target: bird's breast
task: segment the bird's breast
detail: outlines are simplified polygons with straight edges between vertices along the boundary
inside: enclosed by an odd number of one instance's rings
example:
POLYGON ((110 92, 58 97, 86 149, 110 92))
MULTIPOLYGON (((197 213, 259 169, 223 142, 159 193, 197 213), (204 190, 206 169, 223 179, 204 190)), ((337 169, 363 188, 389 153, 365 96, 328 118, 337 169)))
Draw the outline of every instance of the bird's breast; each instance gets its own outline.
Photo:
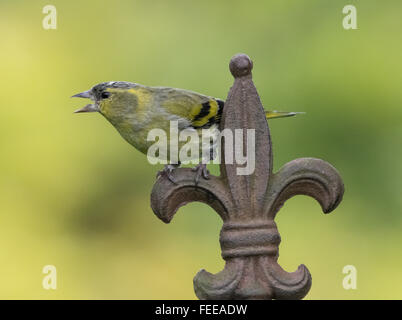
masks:
POLYGON ((138 122, 134 120, 130 121, 125 121, 116 127, 123 138, 139 151, 145 154, 150 155, 148 151, 152 148, 152 150, 158 149, 158 159, 162 160, 170 161, 172 157, 172 152, 181 158, 182 156, 189 160, 198 159, 202 158, 202 154, 209 154, 211 149, 215 147, 219 133, 216 126, 206 129, 195 129, 188 125, 179 119, 175 119, 167 120, 166 118, 162 119, 160 114, 147 121, 138 122))

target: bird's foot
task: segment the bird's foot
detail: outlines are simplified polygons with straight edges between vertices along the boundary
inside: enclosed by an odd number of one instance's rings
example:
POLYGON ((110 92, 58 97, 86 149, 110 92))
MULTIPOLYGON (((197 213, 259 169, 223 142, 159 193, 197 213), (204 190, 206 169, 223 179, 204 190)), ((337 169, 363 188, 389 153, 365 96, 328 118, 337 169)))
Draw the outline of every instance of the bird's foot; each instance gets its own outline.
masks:
POLYGON ((177 184, 176 180, 173 177, 172 173, 177 167, 177 166, 169 164, 164 166, 164 169, 161 170, 157 172, 156 178, 159 179, 160 177, 164 177, 168 179, 170 181, 175 184, 177 184))
POLYGON ((207 169, 207 165, 202 163, 201 163, 191 170, 196 172, 195 180, 195 184, 197 185, 201 176, 205 179, 208 180, 209 178, 209 172, 207 169))

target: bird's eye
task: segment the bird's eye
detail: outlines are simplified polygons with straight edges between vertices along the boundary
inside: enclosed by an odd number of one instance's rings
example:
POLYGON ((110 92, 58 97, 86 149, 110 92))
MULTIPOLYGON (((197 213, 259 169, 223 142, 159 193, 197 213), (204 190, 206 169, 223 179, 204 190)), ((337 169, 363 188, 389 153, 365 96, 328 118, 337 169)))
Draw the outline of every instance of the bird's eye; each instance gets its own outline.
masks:
POLYGON ((103 99, 105 99, 109 97, 110 95, 110 93, 105 91, 106 92, 102 92, 101 97, 103 99))

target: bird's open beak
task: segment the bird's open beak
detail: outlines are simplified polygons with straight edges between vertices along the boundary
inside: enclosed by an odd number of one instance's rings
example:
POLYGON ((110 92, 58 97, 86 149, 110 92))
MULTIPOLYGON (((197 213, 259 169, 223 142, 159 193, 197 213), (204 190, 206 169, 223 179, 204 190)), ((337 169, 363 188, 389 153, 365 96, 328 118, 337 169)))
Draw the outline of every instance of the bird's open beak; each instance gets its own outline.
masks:
POLYGON ((100 110, 93 104, 89 104, 84 107, 73 112, 75 113, 92 112, 97 112, 100 110))
MULTIPOLYGON (((97 112, 99 111, 98 107, 94 104, 89 104, 84 107, 73 112, 76 113, 93 112, 97 112)), ((72 98, 76 97, 81 98, 85 98, 92 99, 92 94, 90 90, 83 92, 72 96, 72 98)))

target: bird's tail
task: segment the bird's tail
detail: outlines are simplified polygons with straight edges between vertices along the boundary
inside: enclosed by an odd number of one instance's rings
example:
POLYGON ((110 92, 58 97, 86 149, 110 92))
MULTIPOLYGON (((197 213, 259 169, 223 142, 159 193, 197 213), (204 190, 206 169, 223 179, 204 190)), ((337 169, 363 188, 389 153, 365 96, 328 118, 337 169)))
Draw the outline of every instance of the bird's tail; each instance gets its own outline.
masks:
POLYGON ((266 118, 269 119, 278 118, 289 117, 294 116, 298 114, 304 114, 304 112, 290 112, 272 111, 265 111, 266 118))

